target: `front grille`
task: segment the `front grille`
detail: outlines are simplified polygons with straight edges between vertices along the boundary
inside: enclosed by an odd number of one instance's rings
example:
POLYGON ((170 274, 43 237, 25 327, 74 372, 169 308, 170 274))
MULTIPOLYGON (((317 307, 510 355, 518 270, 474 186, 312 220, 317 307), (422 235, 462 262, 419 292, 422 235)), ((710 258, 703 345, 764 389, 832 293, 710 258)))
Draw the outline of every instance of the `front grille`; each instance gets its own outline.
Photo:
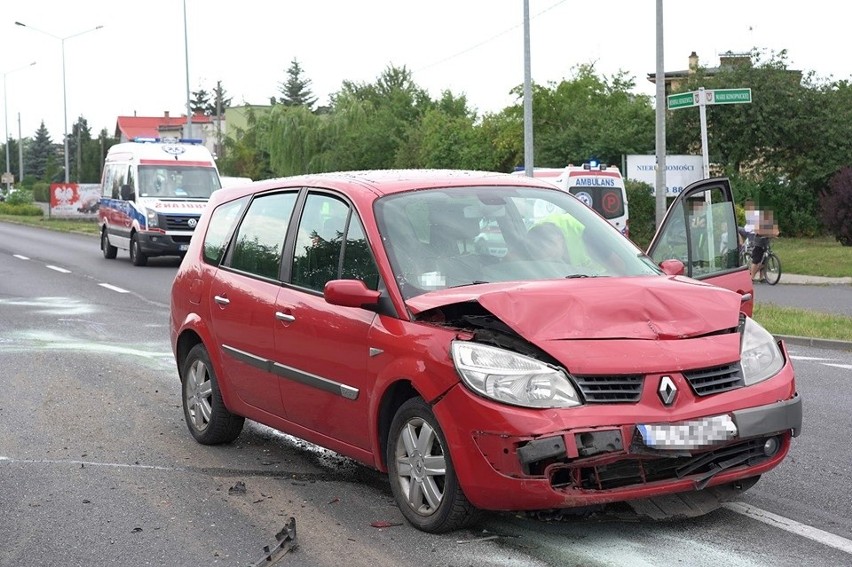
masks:
POLYGON ((190 220, 198 221, 200 217, 199 215, 161 215, 165 220, 165 224, 166 230, 194 231, 194 225, 190 228, 189 223, 190 220))
POLYGON ((594 375, 578 376, 574 377, 579 388, 587 403, 627 403, 639 401, 642 389, 644 376, 640 375, 594 375))
POLYGON ((741 367, 739 361, 726 365, 697 370, 684 371, 683 374, 690 384, 697 396, 704 396, 736 389, 744 386, 741 367))
POLYGON ((665 456, 649 456, 635 455, 609 464, 555 469, 551 475, 551 484, 555 487, 567 487, 591 490, 607 490, 630 486, 637 486, 652 482, 683 478, 692 475, 705 475, 734 466, 753 466, 769 458, 763 452, 764 439, 754 439, 695 455, 665 456))

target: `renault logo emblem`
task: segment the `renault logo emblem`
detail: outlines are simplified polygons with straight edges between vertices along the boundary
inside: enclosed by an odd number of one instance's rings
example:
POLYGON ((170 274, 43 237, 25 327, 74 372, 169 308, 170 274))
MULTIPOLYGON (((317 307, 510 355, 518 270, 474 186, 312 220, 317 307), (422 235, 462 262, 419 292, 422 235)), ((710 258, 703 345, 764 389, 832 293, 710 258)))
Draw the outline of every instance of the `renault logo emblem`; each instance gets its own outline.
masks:
POLYGON ((671 377, 666 375, 661 378, 658 389, 658 393, 663 404, 668 407, 674 403, 677 395, 677 389, 671 377))

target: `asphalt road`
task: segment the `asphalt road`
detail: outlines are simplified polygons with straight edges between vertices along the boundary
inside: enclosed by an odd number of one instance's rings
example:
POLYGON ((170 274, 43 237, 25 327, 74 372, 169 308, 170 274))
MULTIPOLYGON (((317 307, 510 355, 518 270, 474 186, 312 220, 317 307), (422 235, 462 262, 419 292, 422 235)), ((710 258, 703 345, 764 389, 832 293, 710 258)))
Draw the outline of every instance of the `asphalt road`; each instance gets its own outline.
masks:
POLYGON ((760 304, 772 304, 785 307, 792 307, 834 314, 838 314, 852 317, 852 285, 836 284, 831 285, 819 284, 785 284, 783 274, 781 280, 776 286, 771 286, 764 283, 755 283, 755 301, 760 304))
POLYGON ((775 567, 852 565, 852 510, 847 489, 852 478, 852 451, 836 435, 852 426, 846 402, 852 354, 797 345, 789 346, 805 408, 804 433, 794 441, 789 458, 736 501, 705 517, 679 522, 638 522, 620 518, 536 520, 521 514, 491 514, 477 528, 439 536, 420 533, 406 524, 393 503, 386 477, 336 454, 250 422, 235 444, 204 448, 193 441, 183 422, 177 378, 167 336, 168 293, 176 264, 166 260, 146 268, 135 268, 124 255, 111 262, 100 257, 95 238, 0 224, 0 511, 0 566, 37 565, 55 566, 110 565, 137 566, 254 565, 291 516, 296 520, 299 547, 274 565, 373 567, 401 565, 471 567, 618 566, 775 567))

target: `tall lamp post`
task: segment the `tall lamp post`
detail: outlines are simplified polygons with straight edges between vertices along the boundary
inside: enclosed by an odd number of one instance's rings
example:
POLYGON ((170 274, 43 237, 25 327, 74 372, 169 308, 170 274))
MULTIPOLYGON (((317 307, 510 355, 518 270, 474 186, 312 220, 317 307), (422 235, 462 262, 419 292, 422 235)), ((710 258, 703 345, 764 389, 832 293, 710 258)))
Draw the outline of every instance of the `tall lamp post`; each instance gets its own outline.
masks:
MULTIPOLYGON (((5 173, 10 173, 10 162, 9 139, 8 116, 7 93, 7 75, 20 70, 26 69, 36 64, 36 62, 33 62, 27 65, 19 67, 3 73, 4 105, 5 148, 5 173)), ((7 180, 6 185, 7 193, 11 182, 7 180)))
POLYGON ((63 103, 64 150, 64 179, 66 184, 69 183, 70 168, 69 163, 68 133, 67 122, 67 103, 66 80, 65 53, 65 41, 102 28, 104 26, 100 25, 68 36, 61 37, 28 25, 18 21, 14 24, 30 29, 59 40, 61 44, 62 60, 63 103))

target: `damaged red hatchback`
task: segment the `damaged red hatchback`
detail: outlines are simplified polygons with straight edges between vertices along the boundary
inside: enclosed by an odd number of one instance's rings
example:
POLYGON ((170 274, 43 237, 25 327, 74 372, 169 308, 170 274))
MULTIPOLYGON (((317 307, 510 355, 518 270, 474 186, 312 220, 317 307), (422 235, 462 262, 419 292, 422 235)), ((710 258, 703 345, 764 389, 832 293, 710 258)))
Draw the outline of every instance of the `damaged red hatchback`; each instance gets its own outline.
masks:
POLYGON ((582 510, 623 502, 652 517, 703 514, 739 493, 782 462, 801 426, 801 404, 786 348, 751 318, 753 290, 747 267, 739 265, 731 187, 726 179, 709 179, 687 188, 672 205, 648 253, 641 251, 577 198, 544 182, 515 175, 458 171, 365 171, 283 178, 220 190, 213 195, 175 279, 171 299, 171 340, 180 376, 185 417, 191 434, 203 445, 234 441, 247 418, 326 447, 389 474, 393 493, 404 516, 421 531, 444 532, 471 523, 480 511, 582 510))

